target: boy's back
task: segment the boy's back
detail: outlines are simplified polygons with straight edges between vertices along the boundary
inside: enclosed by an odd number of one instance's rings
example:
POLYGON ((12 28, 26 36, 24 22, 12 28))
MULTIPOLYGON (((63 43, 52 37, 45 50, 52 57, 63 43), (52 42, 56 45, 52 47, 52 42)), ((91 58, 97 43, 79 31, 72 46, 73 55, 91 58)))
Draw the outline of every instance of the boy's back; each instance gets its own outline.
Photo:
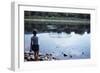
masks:
POLYGON ((38 37, 37 36, 33 36, 31 39, 32 43, 32 45, 38 45, 38 37))

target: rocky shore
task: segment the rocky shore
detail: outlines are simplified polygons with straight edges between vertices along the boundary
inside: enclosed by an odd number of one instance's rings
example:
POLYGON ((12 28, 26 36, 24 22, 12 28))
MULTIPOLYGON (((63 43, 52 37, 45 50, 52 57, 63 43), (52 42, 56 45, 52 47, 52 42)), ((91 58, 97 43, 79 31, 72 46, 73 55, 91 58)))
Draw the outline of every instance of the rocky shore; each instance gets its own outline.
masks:
MULTIPOLYGON (((55 60, 59 60, 59 59, 52 56, 52 54, 49 54, 47 53, 44 55, 40 53, 39 54, 39 58, 38 56, 39 61, 50 61, 55 60)), ((25 63, 27 61, 35 61, 34 58, 34 52, 25 52, 24 55, 24 59, 25 63)))

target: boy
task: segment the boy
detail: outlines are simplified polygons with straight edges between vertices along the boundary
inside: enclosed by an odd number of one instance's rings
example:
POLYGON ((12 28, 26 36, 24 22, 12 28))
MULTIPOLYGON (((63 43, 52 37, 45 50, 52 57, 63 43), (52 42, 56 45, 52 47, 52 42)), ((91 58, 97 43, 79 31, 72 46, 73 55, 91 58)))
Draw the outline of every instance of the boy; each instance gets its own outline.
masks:
POLYGON ((37 61, 38 61, 39 51, 38 39, 37 35, 36 37, 37 31, 35 30, 33 30, 33 36, 31 38, 31 50, 34 51, 34 60, 37 61))

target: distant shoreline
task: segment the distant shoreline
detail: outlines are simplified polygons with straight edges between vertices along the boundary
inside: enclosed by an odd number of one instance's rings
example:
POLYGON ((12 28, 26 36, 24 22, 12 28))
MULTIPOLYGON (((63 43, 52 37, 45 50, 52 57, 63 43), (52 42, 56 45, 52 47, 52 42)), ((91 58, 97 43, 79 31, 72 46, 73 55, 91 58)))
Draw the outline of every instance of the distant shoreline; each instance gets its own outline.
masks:
MULTIPOLYGON (((85 32, 87 32, 88 34, 90 34, 90 32, 85 31, 81 33, 76 33, 76 34, 80 34, 81 35, 81 34, 84 34, 85 32)), ((25 32, 24 34, 32 34, 32 32, 25 32)), ((38 34, 41 34, 41 33, 48 33, 48 32, 38 32, 38 34)), ((60 34, 60 33, 57 32, 49 32, 49 33, 57 33, 60 34)), ((67 33, 67 34, 70 34, 75 31, 71 31, 70 33, 67 33)), ((66 32, 63 32, 66 33, 66 32)), ((62 32, 61 32, 62 33, 62 32)))

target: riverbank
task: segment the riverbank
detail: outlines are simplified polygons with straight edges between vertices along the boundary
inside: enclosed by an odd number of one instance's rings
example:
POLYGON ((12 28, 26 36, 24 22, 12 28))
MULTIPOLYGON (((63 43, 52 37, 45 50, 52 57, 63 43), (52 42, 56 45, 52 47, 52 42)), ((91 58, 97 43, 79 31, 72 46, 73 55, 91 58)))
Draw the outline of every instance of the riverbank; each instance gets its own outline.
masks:
MULTIPOLYGON (((52 56, 52 54, 48 54, 48 53, 44 55, 40 53, 39 54, 39 58, 38 56, 39 61, 49 61, 56 60, 60 60, 52 56)), ((34 52, 25 52, 24 55, 24 60, 25 62, 30 61, 35 61, 34 58, 34 52)))

